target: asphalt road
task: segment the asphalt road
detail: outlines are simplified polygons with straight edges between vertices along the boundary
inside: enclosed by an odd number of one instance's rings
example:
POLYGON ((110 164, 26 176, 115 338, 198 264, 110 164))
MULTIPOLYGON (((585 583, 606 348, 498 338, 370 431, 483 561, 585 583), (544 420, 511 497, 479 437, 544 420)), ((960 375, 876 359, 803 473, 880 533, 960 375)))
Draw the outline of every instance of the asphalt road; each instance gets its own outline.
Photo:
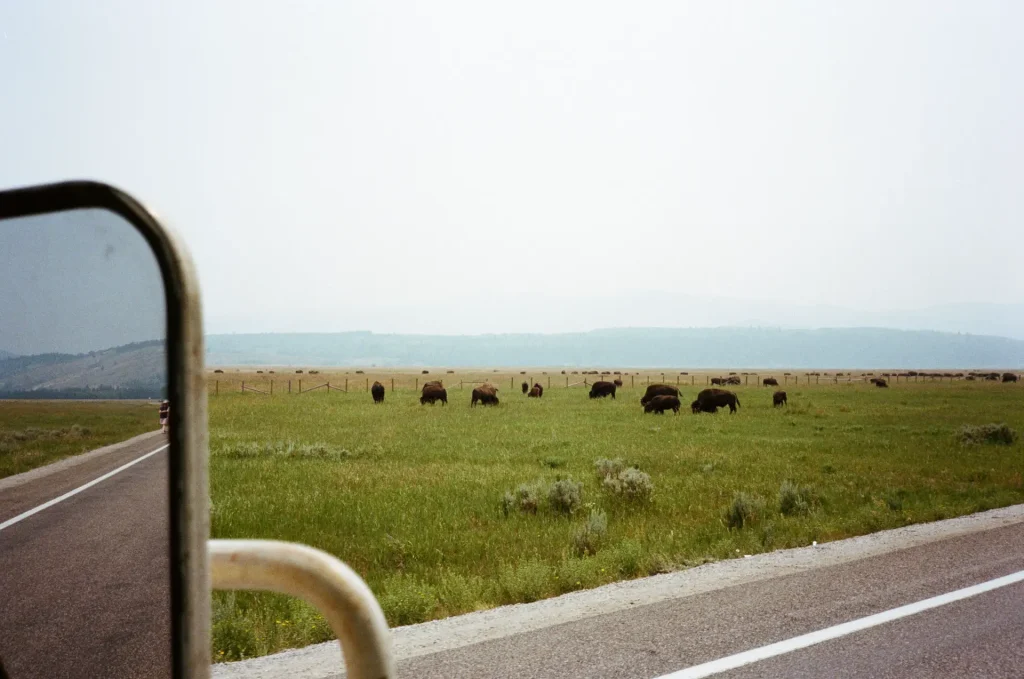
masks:
MULTIPOLYGON (((1024 570, 1024 522, 855 561, 675 599, 400 661, 399 676, 429 678, 482 677, 605 677, 649 679, 942 594, 1024 570)), ((755 677, 1024 677, 1024 583, 1019 583, 714 676, 732 679, 755 677)))
MULTIPOLYGON (((11 679, 106 677, 170 677, 169 520, 167 493, 167 449, 77 494, 0 530, 0 655, 11 679)), ((137 438, 121 448, 86 458, 74 466, 55 465, 53 471, 34 471, 30 480, 14 485, 0 481, 0 524, 97 478, 166 444, 166 437, 157 433, 137 438)))

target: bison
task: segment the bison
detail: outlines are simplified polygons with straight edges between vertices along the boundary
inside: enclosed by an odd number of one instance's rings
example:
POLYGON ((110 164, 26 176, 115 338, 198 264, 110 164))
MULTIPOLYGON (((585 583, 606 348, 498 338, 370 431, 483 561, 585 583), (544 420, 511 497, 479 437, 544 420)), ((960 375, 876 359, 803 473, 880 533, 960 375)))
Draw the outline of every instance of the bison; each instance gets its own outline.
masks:
POLYGON ((698 414, 704 412, 715 414, 717 412, 717 408, 714 404, 708 403, 705 404, 698 400, 694 400, 691 404, 691 410, 693 414, 698 414))
POLYGON ((873 381, 876 387, 883 388, 889 388, 886 379, 882 378, 875 378, 873 381))
POLYGON ((1002 375, 1002 383, 1017 382, 1019 376, 1013 373, 1007 372, 1002 375))
POLYGON ((644 395, 640 400, 640 404, 645 407, 654 397, 662 395, 674 396, 679 397, 679 389, 673 386, 664 384, 653 384, 648 386, 644 395))
POLYGON ((621 388, 623 385, 623 381, 619 378, 617 378, 613 380, 613 384, 617 385, 616 386, 616 387, 621 388))
POLYGON ((471 407, 475 407, 478 401, 483 405, 499 405, 499 400, 497 394, 498 389, 489 383, 486 383, 472 390, 471 407))
POLYGON ((772 377, 764 378, 762 382, 764 386, 779 386, 776 378, 772 377))
POLYGON ((710 412, 714 412, 713 408, 724 407, 728 406, 731 414, 736 412, 737 408, 740 404, 739 400, 736 394, 728 390, 711 388, 702 390, 698 395, 695 403, 699 404, 701 411, 710 412))
POLYGON ((672 409, 677 415, 681 405, 679 396, 667 395, 655 395, 644 407, 644 412, 649 413, 664 414, 665 410, 672 409))
POLYGON ((718 377, 715 377, 711 378, 711 384, 714 385, 723 385, 724 383, 724 378, 718 377))
POLYGON ((436 383, 431 383, 423 386, 420 401, 421 405, 428 403, 434 404, 438 400, 442 402, 443 406, 447 404, 447 394, 445 389, 436 383))
POLYGON ((371 393, 375 404, 383 403, 385 398, 385 388, 379 381, 375 381, 371 387, 371 393))
POLYGON ((521 383, 521 387, 522 393, 526 394, 530 389, 528 382, 525 381, 521 383))
POLYGON ((225 372, 221 369, 216 369, 212 372, 219 374, 223 374, 225 372))
POLYGON ((773 393, 773 407, 787 405, 787 395, 785 391, 779 390, 773 393))
POLYGON ((605 381, 597 381, 592 386, 589 395, 590 399, 598 398, 602 398, 610 395, 615 400, 616 385, 614 383, 605 381))
POLYGON ((543 390, 539 384, 535 384, 532 388, 530 388, 528 393, 528 397, 533 398, 539 398, 542 396, 543 390))

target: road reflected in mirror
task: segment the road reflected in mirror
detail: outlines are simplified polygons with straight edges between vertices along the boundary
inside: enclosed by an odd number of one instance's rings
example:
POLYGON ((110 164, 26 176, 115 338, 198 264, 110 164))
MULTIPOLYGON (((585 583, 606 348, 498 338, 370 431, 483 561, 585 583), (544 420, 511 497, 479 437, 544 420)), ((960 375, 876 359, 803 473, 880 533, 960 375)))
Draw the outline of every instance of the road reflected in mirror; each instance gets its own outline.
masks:
POLYGON ((166 403, 165 304, 161 272, 143 237, 123 218, 103 210, 78 210, 0 221, 0 651, 3 667, 10 679, 73 677, 170 677, 171 666, 168 439, 171 403, 166 403))

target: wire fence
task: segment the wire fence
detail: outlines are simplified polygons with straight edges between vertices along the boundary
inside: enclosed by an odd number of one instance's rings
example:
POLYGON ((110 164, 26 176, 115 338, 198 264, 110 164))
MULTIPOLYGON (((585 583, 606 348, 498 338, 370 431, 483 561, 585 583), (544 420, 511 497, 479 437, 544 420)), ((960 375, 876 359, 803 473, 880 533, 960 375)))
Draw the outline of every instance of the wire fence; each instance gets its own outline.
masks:
POLYGON ((521 372, 517 374, 501 373, 497 374, 471 373, 454 378, 452 372, 435 376, 428 373, 417 376, 409 374, 352 375, 325 374, 315 371, 287 376, 271 371, 257 371, 237 374, 214 372, 208 381, 210 396, 217 396, 223 393, 247 393, 267 396, 282 395, 299 395, 316 391, 351 393, 368 392, 377 381, 390 392, 407 391, 419 392, 424 384, 431 381, 439 381, 448 390, 467 390, 488 382, 517 393, 525 383, 527 390, 537 383, 547 390, 556 389, 589 388, 597 381, 614 382, 619 389, 643 389, 652 384, 667 384, 679 387, 739 386, 776 387, 870 383, 874 379, 881 378, 892 384, 969 381, 1003 382, 1003 373, 845 372, 806 372, 802 374, 770 372, 750 372, 696 373, 685 371, 678 372, 634 373, 587 371, 577 371, 558 374, 521 372))

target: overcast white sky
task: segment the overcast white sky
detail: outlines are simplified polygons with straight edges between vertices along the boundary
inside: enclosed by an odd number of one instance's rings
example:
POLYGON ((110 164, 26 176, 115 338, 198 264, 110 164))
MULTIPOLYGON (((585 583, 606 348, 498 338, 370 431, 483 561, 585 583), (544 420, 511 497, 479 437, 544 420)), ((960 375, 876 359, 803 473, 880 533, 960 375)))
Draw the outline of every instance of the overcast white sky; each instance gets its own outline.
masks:
POLYGON ((184 234, 198 264, 209 331, 544 331, 633 324, 628 310, 612 319, 588 313, 608 295, 662 304, 664 325, 691 325, 681 293, 882 311, 950 303, 1011 303, 1024 299, 1021 257, 1024 240, 1024 4, 1016 1, 547 3, 201 2, 8 0, 0 5, 0 187, 85 176, 113 182, 142 198, 184 234))

